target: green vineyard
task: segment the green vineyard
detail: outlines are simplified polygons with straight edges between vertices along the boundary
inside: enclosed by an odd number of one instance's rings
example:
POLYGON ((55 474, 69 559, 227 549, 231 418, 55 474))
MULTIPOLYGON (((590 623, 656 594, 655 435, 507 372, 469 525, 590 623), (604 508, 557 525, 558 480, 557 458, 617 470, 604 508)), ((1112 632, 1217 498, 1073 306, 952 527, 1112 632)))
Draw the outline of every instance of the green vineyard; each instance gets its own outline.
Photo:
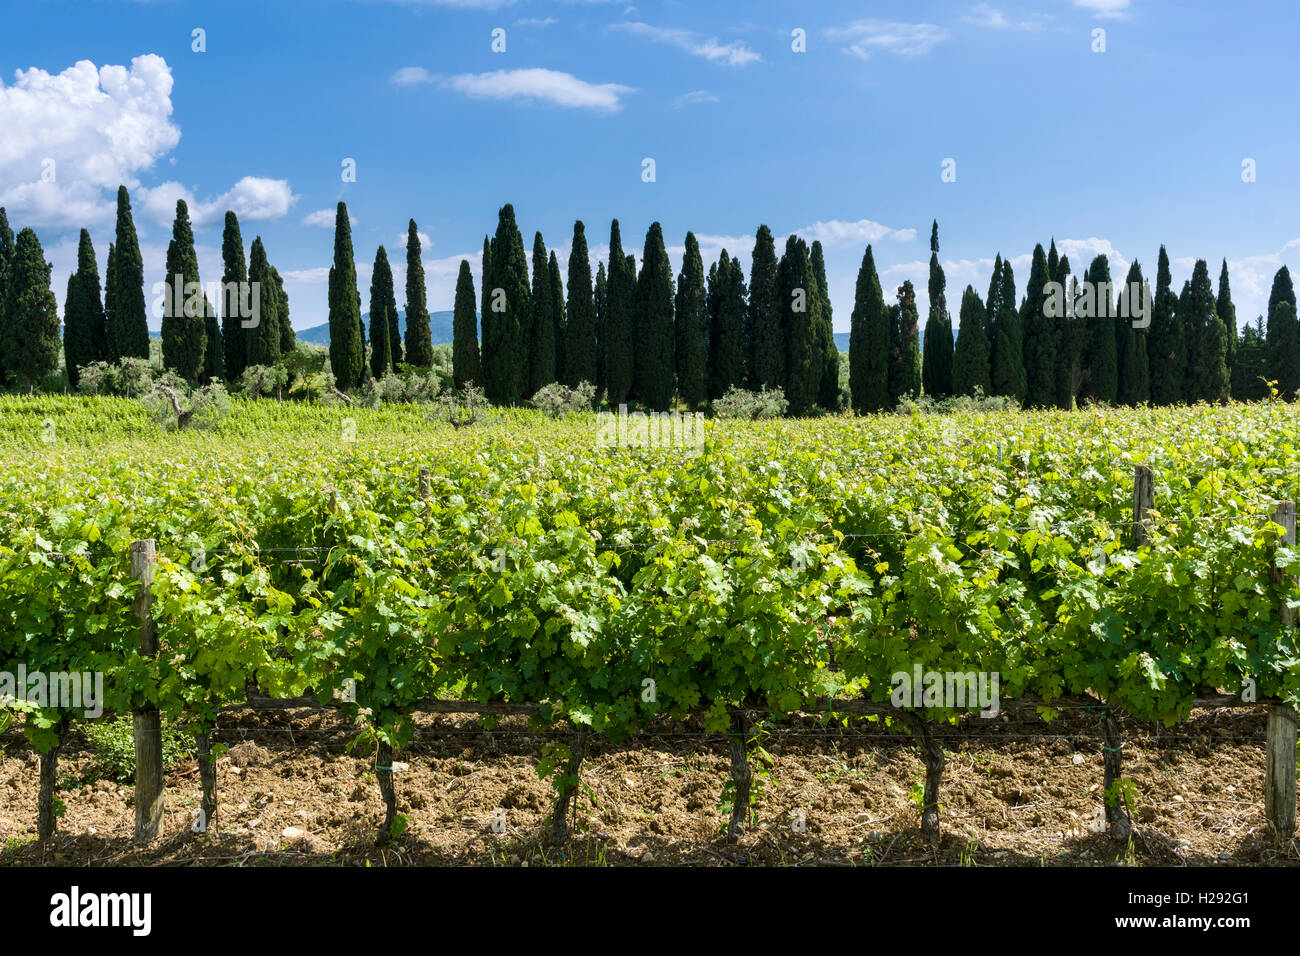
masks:
MULTIPOLYGON (((529 713, 538 726, 572 728, 571 745, 553 747, 540 769, 558 788, 557 823, 578 776, 587 734, 623 741, 665 718, 701 717, 705 730, 743 735, 747 713, 875 713, 928 738, 929 728, 981 708, 918 696, 895 707, 896 674, 993 674, 1002 705, 1025 704, 1050 721, 1063 701, 1094 700, 1100 707, 1169 726, 1187 718, 1197 700, 1226 695, 1293 708, 1300 702, 1300 672, 1290 610, 1300 601, 1300 555, 1286 537, 1286 503, 1300 492, 1300 421, 1289 403, 1181 408, 707 422, 701 449, 600 444, 595 415, 550 421, 533 412, 500 411, 462 430, 412 404, 375 409, 238 400, 219 431, 162 433, 138 404, 122 399, 3 398, 0 412, 0 671, 103 674, 103 710, 190 724, 204 743, 222 708, 259 694, 331 701, 374 733, 391 822, 392 753, 410 742, 413 713, 433 702, 461 701, 468 710, 529 713), (1148 504, 1133 485, 1150 474, 1148 504)), ((53 753, 82 710, 12 699, 7 705, 37 752, 53 753)), ((941 751, 926 796, 927 825, 936 828, 941 751)))

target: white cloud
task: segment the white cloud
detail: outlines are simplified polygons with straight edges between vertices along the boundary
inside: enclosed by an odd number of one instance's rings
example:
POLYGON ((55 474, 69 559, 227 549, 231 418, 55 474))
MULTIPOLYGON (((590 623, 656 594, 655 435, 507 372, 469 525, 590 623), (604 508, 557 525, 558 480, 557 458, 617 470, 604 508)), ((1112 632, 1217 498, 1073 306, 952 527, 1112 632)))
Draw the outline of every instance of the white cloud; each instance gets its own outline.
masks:
POLYGON ((846 27, 826 30, 829 37, 847 40, 849 45, 842 48, 844 52, 864 60, 869 59, 874 52, 886 52, 905 57, 912 57, 924 55, 949 38, 948 32, 933 24, 912 24, 867 18, 854 21, 846 27))
POLYGON ((981 2, 972 9, 971 14, 962 18, 966 22, 994 29, 1011 29, 1033 31, 1041 29, 1042 25, 1040 21, 1035 20, 1013 21, 1008 19, 1002 11, 994 8, 987 3, 981 2))
POLYGON ((390 82, 398 86, 409 86, 437 82, 439 77, 422 67, 407 66, 399 69, 391 75, 390 82))
POLYGON ((720 102, 718 96, 705 90, 695 90, 680 95, 673 100, 673 108, 676 109, 685 106, 720 102))
POLYGON ((540 68, 501 70, 478 74, 462 74, 451 77, 447 84, 453 89, 471 97, 503 100, 522 99, 535 100, 569 108, 586 108, 615 112, 622 108, 621 95, 634 92, 633 88, 613 83, 599 84, 588 83, 567 73, 540 68))
MULTIPOLYGON (((321 228, 332 229, 336 226, 337 213, 336 209, 323 209, 312 212, 302 219, 302 225, 321 228)), ((358 224, 358 220, 349 212, 349 224, 355 228, 358 224)))
POLYGON ((610 25, 607 29, 621 31, 648 38, 655 42, 671 44, 693 55, 702 57, 712 62, 736 67, 759 61, 762 57, 740 40, 724 44, 711 37, 705 37, 687 30, 662 28, 638 21, 610 25))
POLYGON ((557 18, 548 16, 544 18, 531 17, 521 18, 515 21, 513 25, 519 27, 545 27, 553 25, 559 22, 557 18))
POLYGON ((1074 0, 1075 6, 1089 10, 1100 18, 1122 18, 1127 16, 1130 0, 1074 0))
POLYGON ((141 189, 133 205, 141 217, 167 227, 174 221, 176 201, 182 199, 186 201, 192 222, 196 228, 203 228, 221 219, 227 210, 232 210, 243 220, 261 221, 283 217, 298 197, 293 194, 287 181, 258 177, 244 177, 225 193, 208 200, 197 199, 191 190, 181 184, 169 181, 154 187, 141 189))
POLYGON ((797 231, 799 235, 809 242, 820 241, 826 248, 834 245, 874 243, 884 239, 899 241, 911 241, 916 239, 916 230, 910 228, 897 230, 867 219, 862 219, 857 221, 821 221, 797 231))
POLYGON ((105 192, 123 184, 134 189, 139 183, 138 176, 178 144, 181 130, 171 122, 173 78, 164 58, 152 54, 133 58, 130 67, 109 64, 99 68, 85 59, 55 75, 35 67, 16 71, 13 85, 0 84, 0 203, 8 207, 12 216, 32 225, 73 226, 107 221, 113 214, 113 199, 105 192))

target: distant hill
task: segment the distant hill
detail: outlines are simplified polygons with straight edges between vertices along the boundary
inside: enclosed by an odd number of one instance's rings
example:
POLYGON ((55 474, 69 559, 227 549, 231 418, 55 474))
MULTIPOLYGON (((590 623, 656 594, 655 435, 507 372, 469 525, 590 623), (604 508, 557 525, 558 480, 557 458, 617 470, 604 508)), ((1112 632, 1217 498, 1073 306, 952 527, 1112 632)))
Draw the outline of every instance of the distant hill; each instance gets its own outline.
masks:
MULTIPOLYGON (((834 341, 838 350, 846 353, 849 351, 850 339, 850 332, 834 332, 834 341)), ((924 348, 924 329, 922 325, 918 330, 919 347, 924 348)), ((954 343, 955 343, 958 329, 954 328, 953 333, 954 343)))
MULTIPOLYGON (((449 310, 430 313, 430 326, 432 345, 453 344, 453 312, 449 310)), ((330 339, 328 323, 302 330, 296 330, 296 339, 303 342, 321 345, 329 345, 330 339)), ((402 309, 398 315, 398 323, 401 334, 405 337, 405 313, 402 309)), ((362 318, 367 330, 367 341, 369 338, 370 315, 367 311, 362 318)))

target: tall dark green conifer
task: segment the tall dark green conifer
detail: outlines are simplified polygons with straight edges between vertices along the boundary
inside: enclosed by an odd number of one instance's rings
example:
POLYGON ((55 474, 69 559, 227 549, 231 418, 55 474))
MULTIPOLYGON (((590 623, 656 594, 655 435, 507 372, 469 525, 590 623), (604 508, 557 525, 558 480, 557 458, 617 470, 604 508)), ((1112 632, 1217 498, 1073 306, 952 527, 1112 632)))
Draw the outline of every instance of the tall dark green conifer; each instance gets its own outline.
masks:
POLYGON ((1202 259, 1196 262, 1191 280, 1186 292, 1186 305, 1179 308, 1184 317, 1184 328, 1187 335, 1188 349, 1187 375, 1184 387, 1184 399, 1189 403, 1199 401, 1217 403, 1227 400, 1229 391, 1229 379, 1226 360, 1227 352, 1226 329, 1217 315, 1214 292, 1206 261, 1202 259))
POLYGON ((453 316, 453 377, 456 388, 463 388, 469 384, 481 383, 481 363, 477 331, 476 301, 471 268, 467 260, 461 260, 455 293, 453 316))
POLYGON ((1074 303, 1077 292, 1077 283, 1072 275, 1068 256, 1061 256, 1053 271, 1049 254, 1049 271, 1053 280, 1060 284, 1064 300, 1064 316, 1057 319, 1057 407, 1066 410, 1073 409, 1084 380, 1084 328, 1074 315, 1074 303))
POLYGON ((6 285, 8 270, 13 260, 15 239, 7 218, 6 210, 0 206, 0 386, 4 385, 8 377, 6 350, 5 343, 8 339, 7 322, 5 315, 6 285))
POLYGON ((1300 325, 1297 321, 1296 308, 1292 301, 1284 295, 1275 299, 1268 324, 1267 339, 1265 349, 1268 378, 1274 382, 1279 395, 1285 400, 1292 401, 1300 394, 1300 325))
POLYGON ((1289 301, 1293 307, 1297 307, 1297 299, 1291 275, 1287 266, 1283 265, 1275 275, 1270 292, 1267 315, 1270 319, 1276 303, 1283 300, 1289 301))
POLYGON ((278 295, 277 317, 280 340, 280 352, 282 358, 292 353, 296 348, 296 335, 291 324, 288 296, 281 276, 276 268, 272 266, 271 271, 278 295))
POLYGON ((498 340, 495 328, 496 315, 491 311, 491 278, 490 237, 485 235, 481 259, 480 309, 479 315, 480 329, 480 366, 481 384, 486 395, 490 398, 495 393, 490 381, 492 369, 490 360, 485 351, 489 343, 498 340))
POLYGON ((64 350, 66 370, 70 385, 75 389, 79 380, 79 370, 82 366, 107 359, 107 334, 104 311, 101 299, 101 288, 93 246, 88 230, 82 229, 80 233, 77 270, 70 275, 64 309, 64 350))
POLYGON ((186 202, 178 199, 173 227, 173 235, 166 255, 166 284, 169 292, 164 298, 161 338, 164 367, 173 371, 191 383, 197 383, 203 372, 207 321, 206 299, 202 295, 193 235, 186 202))
MULTIPOLYGON (((364 343, 361 338, 359 297, 349 215, 345 204, 340 201, 337 205, 333 264, 329 274, 329 292, 330 364, 339 389, 361 386, 364 378, 364 343)), ((262 291, 263 312, 265 316, 268 301, 274 302, 276 297, 268 294, 268 287, 264 285, 262 291)), ((254 361, 251 339, 263 337, 250 329, 249 365, 266 363, 254 361)), ((257 281, 253 276, 250 252, 250 281, 257 281)))
POLYGON ((672 409, 675 386, 673 275, 663 238, 661 225, 656 221, 651 224, 646 236, 641 270, 635 289, 634 321, 636 346, 634 360, 634 392, 638 402, 649 410, 660 411, 672 409))
POLYGON ((990 288, 989 302, 986 308, 987 317, 993 324, 994 332, 993 353, 991 361, 991 381, 994 394, 1014 398, 1019 404, 1024 404, 1027 396, 1027 380, 1023 354, 1023 338, 1019 312, 1015 300, 1015 284, 1013 267, 1008 260, 1001 260, 999 254, 990 288))
POLYGON ((889 373, 891 346, 889 318, 871 247, 867 245, 856 280, 854 307, 851 318, 849 359, 850 393, 853 409, 861 414, 886 410, 890 407, 889 373))
POLYGON ((543 387, 556 381, 555 366, 555 323, 552 313, 553 297, 551 291, 547 252, 541 232, 536 232, 532 250, 531 326, 529 331, 528 366, 528 384, 525 394, 530 397, 543 387))
POLYGON ((1216 313, 1225 327, 1228 345, 1227 362, 1230 380, 1235 360, 1238 340, 1235 308, 1232 302, 1226 257, 1222 261, 1216 305, 1216 313))
POLYGON ((1159 254, 1157 270, 1157 284, 1153 299, 1152 319, 1148 337, 1148 349, 1151 374, 1151 402, 1156 405, 1171 405, 1183 402, 1183 381, 1186 364, 1186 348, 1181 317, 1178 313, 1176 297, 1171 288, 1171 272, 1167 252, 1162 244, 1159 254))
POLYGON ((1097 255, 1086 272, 1084 287, 1081 291, 1086 310, 1087 350, 1085 362, 1087 382, 1086 393, 1094 401, 1115 404, 1118 397, 1118 363, 1116 351, 1116 310, 1108 259, 1105 255, 1097 255))
POLYGON ((143 264, 127 191, 123 185, 118 190, 115 253, 113 277, 113 309, 108 321, 110 349, 115 361, 127 357, 149 358, 149 338, 144 288, 143 264))
POLYGON ((891 404, 896 404, 902 398, 914 399, 921 394, 921 359, 919 347, 918 316, 913 285, 909 279, 897 289, 898 301, 891 311, 891 342, 889 376, 889 391, 891 404))
POLYGON ((959 328, 954 357, 953 386, 956 395, 974 396, 977 390, 987 397, 991 392, 990 369, 987 332, 985 328, 985 306, 973 286, 967 285, 961 302, 959 328))
POLYGON ((421 244, 415 220, 409 219, 406 255, 407 262, 404 357, 407 364, 422 368, 428 368, 434 365, 421 244))
POLYGON ((674 310, 675 334, 675 362, 678 394, 680 399, 692 412, 708 399, 708 323, 704 269, 698 242, 693 232, 686 234, 682 271, 678 278, 674 310))
POLYGON ((377 250, 372 270, 369 305, 370 324, 371 372, 377 380, 395 367, 392 351, 390 335, 391 331, 390 314, 396 314, 395 288, 391 267, 384 245, 380 245, 377 250))
MULTIPOLYGON (((248 366, 274 366, 280 358, 279 309, 280 305, 277 285, 260 236, 257 236, 250 248, 249 265, 249 281, 260 286, 260 315, 258 325, 248 330, 248 366)), ((358 383, 357 379, 345 383, 340 377, 339 387, 358 383)), ((350 327, 355 330, 356 326, 350 323, 350 327)), ((335 375, 339 375, 336 368, 335 375)))
POLYGON ((745 379, 745 363, 743 343, 745 303, 745 295, 743 274, 738 260, 731 259, 724 247, 717 263, 710 268, 708 298, 710 327, 709 338, 709 398, 718 399, 734 386, 743 386, 745 379))
POLYGON ((792 233, 788 238, 777 269, 777 299, 780 305, 779 319, 786 345, 784 389, 790 415, 805 415, 817 401, 823 360, 817 334, 817 297, 816 281, 811 270, 806 242, 792 233))
POLYGON ((1125 280, 1125 297, 1128 315, 1120 317, 1120 327, 1124 329, 1123 350, 1119 356, 1119 401, 1129 406, 1143 404, 1150 400, 1150 372, 1147 346, 1149 328, 1136 328, 1133 324, 1137 317, 1137 307, 1143 300, 1144 278, 1138 260, 1133 260, 1125 280))
POLYGON ((748 353, 748 378, 752 389, 783 387, 786 381, 785 361, 787 346, 781 323, 781 315, 788 304, 781 301, 777 293, 777 260, 772 233, 766 225, 760 225, 757 231, 751 262, 746 342, 748 353))
POLYGON ((1058 391, 1058 319, 1049 301, 1047 284, 1051 279, 1048 259, 1041 244, 1037 244, 1033 251, 1029 276, 1019 316, 1022 333, 1022 358, 1025 372, 1026 390, 1026 404, 1030 407, 1043 408, 1056 406, 1058 391))
POLYGON ((568 294, 564 341, 564 382, 572 387, 584 381, 598 385, 598 352, 596 311, 593 295, 589 253, 583 221, 575 221, 568 263, 568 294))
POLYGON ((633 311, 635 284, 635 272, 629 274, 622 246, 618 219, 611 223, 610 256, 608 275, 605 327, 605 369, 607 400, 612 406, 626 401, 632 390, 634 377, 634 338, 633 311))
POLYGON ((946 306, 946 279, 938 258, 938 242, 937 219, 932 224, 928 288, 929 302, 929 311, 925 329, 922 377, 925 394, 935 398, 942 398, 952 393, 954 352, 951 317, 946 306))
POLYGON ((9 353, 7 368, 19 384, 30 391, 41 378, 57 370, 59 350, 59 320, 56 297, 50 287, 51 265, 45 261, 43 251, 35 232, 29 228, 23 228, 17 236, 12 259, 7 267, 5 290, 5 312, 9 341, 19 346, 9 353))
POLYGON ((818 404, 829 412, 838 410, 840 399, 840 354, 834 338, 833 315, 821 241, 814 241, 810 249, 810 265, 819 288, 821 320, 818 326, 818 334, 823 356, 823 362, 820 380, 818 404))
POLYGON ((513 206, 506 203, 499 211, 498 226, 490 248, 491 276, 489 302, 493 314, 491 326, 494 339, 483 344, 483 357, 486 376, 494 391, 488 397, 498 404, 513 405, 525 398, 529 382, 528 337, 532 324, 532 299, 527 258, 521 233, 517 226, 513 206))
POLYGON ((248 276, 240 226, 234 211, 226 211, 224 223, 222 249, 224 271, 221 303, 223 356, 226 378, 231 382, 240 380, 247 364, 249 330, 242 327, 245 320, 251 321, 251 316, 242 315, 244 303, 252 310, 251 291, 245 292, 248 285, 248 276))
POLYGON ((1247 324, 1242 330, 1233 367, 1231 371, 1232 383, 1231 389, 1233 399, 1239 401, 1258 401, 1267 397, 1268 393, 1264 380, 1268 377, 1267 371, 1266 338, 1262 314, 1253 325, 1247 324))
POLYGON ((596 381, 598 394, 604 394, 606 388, 605 377, 605 353, 606 321, 608 301, 608 284, 604 262, 598 262, 597 272, 593 287, 593 304, 596 334, 596 356, 597 366, 596 381))

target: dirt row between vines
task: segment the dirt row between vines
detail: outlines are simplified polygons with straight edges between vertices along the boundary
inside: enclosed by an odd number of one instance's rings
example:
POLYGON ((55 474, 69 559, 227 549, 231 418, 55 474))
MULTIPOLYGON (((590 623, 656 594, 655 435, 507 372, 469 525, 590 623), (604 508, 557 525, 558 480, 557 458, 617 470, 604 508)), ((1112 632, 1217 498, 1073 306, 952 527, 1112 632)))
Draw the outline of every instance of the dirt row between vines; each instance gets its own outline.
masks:
POLYGON ((725 843, 720 797, 730 773, 727 739, 686 721, 617 746, 593 737, 583 769, 570 844, 551 847, 547 825, 554 792, 535 772, 542 746, 568 735, 531 730, 524 718, 508 718, 490 732, 472 717, 420 716, 415 741, 396 757, 399 812, 409 820, 406 831, 388 848, 373 846, 384 807, 374 776, 374 754, 347 750, 356 730, 336 712, 307 709, 268 712, 243 709, 224 715, 215 739, 232 747, 218 763, 220 814, 206 834, 190 830, 200 800, 197 767, 191 758, 168 771, 163 836, 147 847, 132 846, 132 785, 102 778, 85 739, 73 733, 60 760, 61 797, 67 807, 55 839, 44 848, 35 841, 38 759, 14 727, 0 738, 0 863, 94 866, 181 865, 930 865, 1031 866, 1296 864, 1298 844, 1275 845, 1262 814, 1264 715, 1258 709, 1202 712, 1174 729, 1125 721, 1124 772, 1135 785, 1135 837, 1125 846, 1091 829, 1102 804, 1101 725, 1097 714, 1075 713, 1051 722, 1009 715, 942 728, 948 757, 941 795, 943 838, 937 845, 923 839, 913 795, 925 773, 916 748, 901 728, 864 720, 829 727, 813 719, 794 719, 761 740, 771 766, 755 760, 756 820, 738 846, 725 843), (795 832, 801 810, 805 832, 795 832))

